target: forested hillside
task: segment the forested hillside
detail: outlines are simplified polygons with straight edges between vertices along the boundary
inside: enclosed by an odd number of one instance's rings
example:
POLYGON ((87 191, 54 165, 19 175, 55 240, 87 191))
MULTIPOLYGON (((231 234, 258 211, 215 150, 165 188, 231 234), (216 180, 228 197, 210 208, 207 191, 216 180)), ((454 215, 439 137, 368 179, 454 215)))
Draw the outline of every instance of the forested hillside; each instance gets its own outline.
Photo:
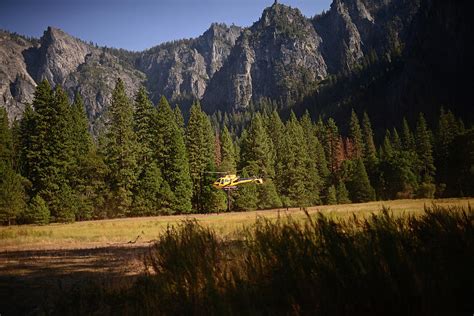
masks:
POLYGON ((223 192, 212 188, 215 171, 235 172, 243 176, 258 176, 264 179, 263 185, 251 184, 241 187, 231 195, 233 210, 244 210, 371 201, 377 199, 389 199, 423 197, 465 196, 474 194, 473 172, 474 156, 474 131, 448 110, 441 110, 436 125, 430 126, 420 112, 414 126, 402 119, 401 128, 388 128, 382 142, 375 141, 370 115, 353 111, 347 125, 339 125, 331 118, 312 121, 308 112, 298 117, 293 112, 283 122, 277 111, 265 109, 248 114, 249 124, 240 124, 240 129, 225 115, 211 117, 205 114, 198 103, 193 104, 186 123, 178 107, 171 107, 165 96, 154 106, 145 89, 141 87, 132 101, 127 97, 124 82, 119 79, 116 83, 103 132, 96 142, 90 136, 81 96, 77 94, 72 105, 60 85, 52 89, 47 81, 41 82, 36 89, 32 107, 28 106, 22 119, 9 126, 5 109, 0 111, 0 220, 4 223, 33 223, 66 222, 99 218, 221 211, 226 209, 226 197, 223 192))

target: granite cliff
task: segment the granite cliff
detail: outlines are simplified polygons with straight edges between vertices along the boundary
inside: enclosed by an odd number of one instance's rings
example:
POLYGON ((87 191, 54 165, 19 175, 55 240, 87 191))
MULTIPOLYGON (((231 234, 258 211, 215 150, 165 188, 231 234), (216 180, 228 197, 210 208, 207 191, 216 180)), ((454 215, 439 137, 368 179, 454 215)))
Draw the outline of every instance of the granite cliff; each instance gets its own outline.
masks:
POLYGON ((316 90, 319 83, 332 75, 352 71, 372 53, 382 54, 403 45, 420 4, 418 0, 334 0, 329 10, 312 18, 304 17, 298 9, 275 3, 264 10, 260 19, 248 28, 215 24, 197 38, 165 43, 141 52, 134 52, 97 46, 73 37, 59 29, 49 27, 40 39, 27 38, 4 31, 0 32, 0 106, 6 107, 10 120, 21 116, 25 104, 31 102, 36 84, 43 79, 49 80, 52 85, 62 84, 71 96, 77 91, 82 94, 93 131, 108 105, 116 78, 121 77, 125 82, 131 97, 140 85, 146 86, 154 103, 162 95, 185 107, 193 100, 200 99, 207 111, 238 111, 263 98, 269 98, 290 105, 316 90))

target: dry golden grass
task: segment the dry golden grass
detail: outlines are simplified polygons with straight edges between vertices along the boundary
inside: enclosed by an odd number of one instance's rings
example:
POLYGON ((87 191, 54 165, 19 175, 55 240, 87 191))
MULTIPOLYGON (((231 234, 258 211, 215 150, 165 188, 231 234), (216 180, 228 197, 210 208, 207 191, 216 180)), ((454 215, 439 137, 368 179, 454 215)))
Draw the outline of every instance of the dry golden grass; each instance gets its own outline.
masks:
MULTIPOLYGON (((189 215, 131 218, 82 222, 67 224, 53 224, 45 226, 38 226, 32 225, 20 226, 0 227, 0 251, 55 249, 75 249, 127 245, 144 245, 154 241, 163 230, 169 225, 174 225, 186 219, 194 218, 202 224, 211 227, 219 234, 223 236, 230 236, 236 233, 245 226, 253 224, 258 217, 275 218, 288 215, 301 220, 306 216, 303 211, 297 208, 288 210, 283 208, 272 210, 201 215, 189 215)), ((406 214, 422 214, 425 205, 429 206, 434 203, 440 206, 462 206, 466 207, 474 201, 473 197, 463 199, 449 199, 431 200, 427 199, 411 200, 380 201, 367 203, 310 207, 306 210, 312 215, 320 212, 330 217, 343 218, 355 214, 359 216, 367 216, 374 212, 378 212, 383 206, 388 208, 397 216, 402 216, 406 214)))

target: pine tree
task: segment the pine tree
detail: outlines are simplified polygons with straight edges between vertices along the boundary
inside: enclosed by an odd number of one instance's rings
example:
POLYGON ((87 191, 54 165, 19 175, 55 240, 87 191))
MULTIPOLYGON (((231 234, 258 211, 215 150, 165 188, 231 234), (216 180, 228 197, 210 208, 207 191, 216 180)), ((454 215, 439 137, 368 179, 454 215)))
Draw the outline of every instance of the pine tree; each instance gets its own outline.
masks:
POLYGON ((221 158, 222 156, 221 164, 218 170, 225 172, 236 172, 235 149, 231 136, 226 126, 225 125, 221 134, 221 158))
POLYGON ((160 214, 162 195, 168 192, 163 192, 164 188, 160 169, 158 167, 154 161, 151 162, 147 164, 147 167, 143 170, 138 179, 136 187, 134 191, 133 211, 133 215, 137 216, 152 215, 156 215, 160 214))
POLYGON ((433 182, 436 169, 434 165, 432 150, 431 136, 430 132, 427 127, 423 114, 420 113, 416 129, 416 150, 419 158, 419 162, 420 182, 423 183, 429 184, 433 182))
POLYGON ((27 223, 36 224, 40 224, 42 225, 50 223, 50 212, 48 208, 47 203, 42 199, 40 195, 37 195, 32 198, 24 215, 24 221, 27 223))
POLYGON ((394 152, 391 141, 391 134, 389 130, 386 130, 386 131, 383 143, 381 149, 381 153, 380 158, 381 160, 385 159, 389 159, 393 156, 394 152))
POLYGON ((47 165, 51 154, 47 148, 47 136, 50 127, 49 124, 52 120, 51 115, 51 105, 53 102, 53 93, 47 80, 43 80, 36 88, 33 103, 34 110, 27 106, 20 124, 21 142, 21 152, 20 156, 22 173, 32 184, 30 193, 34 195, 46 188, 45 180, 44 178, 47 173, 45 169, 47 165))
POLYGON ((416 150, 417 156, 419 181, 418 196, 422 197, 433 198, 435 190, 434 179, 436 169, 434 163, 432 144, 432 137, 431 133, 428 129, 423 115, 421 112, 417 122, 415 138, 416 140, 416 150))
POLYGON ((442 107, 441 111, 438 124, 438 128, 436 137, 435 158, 435 164, 437 168, 437 179, 441 186, 445 186, 448 181, 450 174, 451 169, 449 163, 451 151, 450 148, 453 142, 461 133, 461 128, 458 122, 454 116, 451 111, 445 112, 442 107))
POLYGON ((74 155, 76 159, 80 159, 80 157, 83 157, 89 153, 93 145, 92 137, 88 131, 88 122, 82 98, 79 93, 76 93, 72 107, 72 139, 73 143, 74 155))
MULTIPOLYGON (((215 130, 215 135, 214 140, 215 138, 214 147, 214 160, 216 168, 218 168, 221 166, 222 160, 222 155, 221 148, 222 146, 221 141, 221 137, 219 131, 220 130, 215 130)), ((212 121, 211 124, 212 126, 212 121)))
POLYGON ((326 204, 329 205, 333 205, 337 204, 337 194, 336 189, 334 185, 332 185, 328 187, 328 192, 326 196, 326 204))
POLYGON ((336 192, 338 205, 339 204, 346 204, 351 203, 351 201, 349 197, 349 193, 343 181, 340 181, 337 186, 336 192))
POLYGON ((89 158, 95 151, 95 145, 88 130, 88 122, 82 98, 79 93, 76 93, 72 106, 71 113, 72 118, 71 123, 71 137, 73 153, 73 161, 70 172, 68 176, 70 186, 74 194, 77 203, 75 216, 77 220, 87 220, 93 217, 94 208, 98 206, 94 202, 93 197, 95 198, 97 193, 93 191, 91 178, 97 179, 98 174, 88 174, 92 167, 87 165, 93 161, 89 158))
POLYGON ((369 170, 369 173, 374 173, 376 168, 377 160, 376 150, 375 143, 373 137, 373 133, 370 120, 368 115, 365 111, 363 118, 363 123, 362 121, 363 129, 363 137, 365 141, 364 148, 364 154, 363 156, 369 170))
POLYGON ((106 136, 106 142, 104 150, 105 160, 110 172, 108 177, 111 192, 112 216, 125 216, 130 209, 132 202, 133 190, 137 176, 137 151, 136 136, 133 129, 133 109, 130 101, 125 92, 125 87, 123 81, 119 78, 112 94, 112 101, 108 110, 108 116, 106 136))
POLYGON ((203 211, 205 207, 210 207, 213 191, 211 187, 212 181, 209 176, 205 176, 210 172, 215 172, 215 167, 214 146, 215 140, 210 121, 206 114, 202 111, 198 102, 191 106, 189 120, 186 133, 186 141, 191 179, 193 184, 193 199, 192 199, 194 210, 203 211))
POLYGON ((326 158, 328 161, 329 169, 331 174, 334 178, 336 177, 342 162, 341 157, 343 149, 341 139, 338 128, 334 120, 330 118, 327 124, 325 134, 326 141, 325 146, 325 150, 326 158))
POLYGON ((154 131, 153 129, 154 115, 156 115, 156 111, 148 97, 147 93, 144 87, 140 87, 140 88, 136 95, 133 116, 133 127, 138 145, 138 159, 137 161, 142 170, 147 168, 147 167, 153 160, 153 150, 152 150, 154 139, 154 131))
POLYGON ((176 105, 173 110, 175 118, 177 125, 182 132, 182 133, 184 137, 185 131, 185 127, 184 118, 181 111, 180 107, 177 105, 176 105))
POLYGON ((7 223, 8 225, 18 217, 22 213, 25 208, 25 194, 22 181, 23 181, 22 177, 15 172, 10 165, 6 164, 4 166, 0 166, 0 223, 7 223))
POLYGON ((282 121, 277 111, 275 109, 268 118, 266 123, 266 127, 267 133, 273 145, 274 155, 274 162, 275 180, 276 178, 275 184, 278 193, 281 195, 283 190, 281 181, 278 180, 282 178, 283 171, 283 161, 282 161, 284 146, 284 140, 285 126, 282 121))
POLYGON ((391 135, 391 141, 393 150, 397 153, 403 150, 403 146, 397 130, 396 128, 393 128, 391 135))
POLYGON ((301 124, 306 142, 308 159, 307 160, 307 172, 311 180, 307 185, 308 186, 308 190, 313 196, 311 203, 314 204, 321 204, 320 196, 320 192, 322 188, 323 184, 322 179, 319 173, 318 164, 321 162, 316 159, 321 157, 318 157, 316 155, 320 145, 318 138, 316 136, 316 131, 315 127, 312 122, 308 111, 307 110, 301 119, 301 124))
MULTIPOLYGON (((257 185, 253 183, 249 183, 251 184, 242 185, 236 190, 234 203, 233 204, 233 208, 237 210, 245 210, 243 211, 253 210, 257 209, 258 201, 257 185)), ((249 175, 245 169, 242 173, 242 177, 248 177, 249 175)))
POLYGON ((137 178, 133 192, 133 215, 157 215, 160 207, 158 200, 160 196, 159 193, 162 183, 161 172, 156 164, 153 152, 155 135, 154 122, 156 114, 156 110, 150 100, 144 87, 140 87, 135 97, 135 103, 133 115, 133 129, 136 136, 137 145, 137 178))
POLYGON ((159 102, 157 110, 158 110, 154 124, 156 133, 154 151, 164 182, 165 187, 169 186, 170 190, 166 192, 173 193, 163 197, 171 210, 175 212, 189 213, 192 207, 191 203, 192 193, 192 184, 189 171, 189 167, 183 135, 175 120, 175 115, 164 95, 159 102))
POLYGON ((411 131, 407 121, 406 118, 403 118, 402 125, 402 139, 403 149, 407 151, 415 151, 415 143, 413 134, 411 131))
MULTIPOLYGON (((33 104, 35 108, 34 114, 28 109, 20 127, 22 142, 21 155, 22 159, 21 166, 25 175, 32 183, 31 195, 40 194, 47 204, 54 219, 58 221, 74 221, 74 206, 61 203, 63 192, 70 191, 69 184, 69 178, 74 166, 72 127, 72 118, 71 109, 67 95, 61 87, 57 86, 53 94, 47 81, 43 81, 37 87, 33 104)), ((71 203, 76 199, 70 199, 71 203)))
POLYGON ((25 206, 25 194, 22 182, 22 177, 13 170, 13 159, 14 155, 13 148, 13 139, 11 131, 8 124, 8 118, 5 109, 0 108, 0 223, 5 223, 10 224, 23 210, 25 206))
POLYGON ((352 140, 354 157, 357 158, 363 157, 365 150, 364 145, 361 128, 360 125, 358 118, 354 110, 352 110, 349 129, 349 135, 351 142, 352 140))
POLYGON ((350 199, 354 202, 366 202, 371 201, 375 199, 375 194, 374 190, 371 186, 365 167, 361 158, 355 160, 354 168, 349 182, 348 183, 348 187, 350 194, 350 199))
POLYGON ((284 147, 282 150, 282 171, 281 182, 282 192, 285 197, 285 201, 290 203, 284 206, 308 206, 314 204, 317 197, 314 193, 309 190, 310 186, 306 185, 312 181, 311 175, 307 173, 307 169, 309 156, 303 130, 293 112, 286 124, 286 128, 284 138, 284 147))
POLYGON ((264 208, 281 207, 281 201, 277 193, 276 188, 272 180, 275 174, 274 167, 273 145, 264 126, 262 116, 258 113, 256 113, 253 118, 248 129, 246 136, 242 141, 240 165, 249 175, 263 177, 265 180, 263 185, 257 186, 258 199, 257 204, 258 208, 264 208))
POLYGON ((9 127, 8 117, 5 109, 0 107, 0 169, 2 164, 7 163, 13 165, 14 150, 13 147, 13 138, 12 133, 9 127))

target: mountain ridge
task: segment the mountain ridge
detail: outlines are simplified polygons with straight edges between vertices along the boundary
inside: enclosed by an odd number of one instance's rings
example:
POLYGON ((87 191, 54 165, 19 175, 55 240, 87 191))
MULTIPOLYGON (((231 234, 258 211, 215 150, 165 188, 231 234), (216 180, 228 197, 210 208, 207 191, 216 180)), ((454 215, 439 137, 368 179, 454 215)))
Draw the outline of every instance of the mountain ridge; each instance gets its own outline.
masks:
POLYGON ((109 101, 115 80, 120 77, 124 80, 129 96, 133 96, 140 85, 144 85, 155 103, 163 94, 174 103, 179 103, 185 113, 192 100, 201 100, 204 108, 210 113, 217 110, 230 112, 243 110, 263 98, 269 98, 290 106, 316 90, 319 83, 336 74, 353 71, 373 51, 382 54, 390 48, 402 45, 413 17, 419 8, 419 1, 399 0, 334 0, 329 11, 311 18, 304 17, 298 9, 276 3, 264 10, 259 20, 247 28, 214 23, 200 37, 164 43, 140 52, 96 46, 76 38, 58 29, 49 27, 38 41, 16 36, 19 45, 11 33, 2 32, 0 51, 2 66, 0 70, 0 106, 6 107, 10 120, 20 117, 25 104, 31 102, 34 86, 45 78, 53 85, 61 84, 65 87, 71 98, 76 91, 82 94, 92 130, 96 130, 109 101))

